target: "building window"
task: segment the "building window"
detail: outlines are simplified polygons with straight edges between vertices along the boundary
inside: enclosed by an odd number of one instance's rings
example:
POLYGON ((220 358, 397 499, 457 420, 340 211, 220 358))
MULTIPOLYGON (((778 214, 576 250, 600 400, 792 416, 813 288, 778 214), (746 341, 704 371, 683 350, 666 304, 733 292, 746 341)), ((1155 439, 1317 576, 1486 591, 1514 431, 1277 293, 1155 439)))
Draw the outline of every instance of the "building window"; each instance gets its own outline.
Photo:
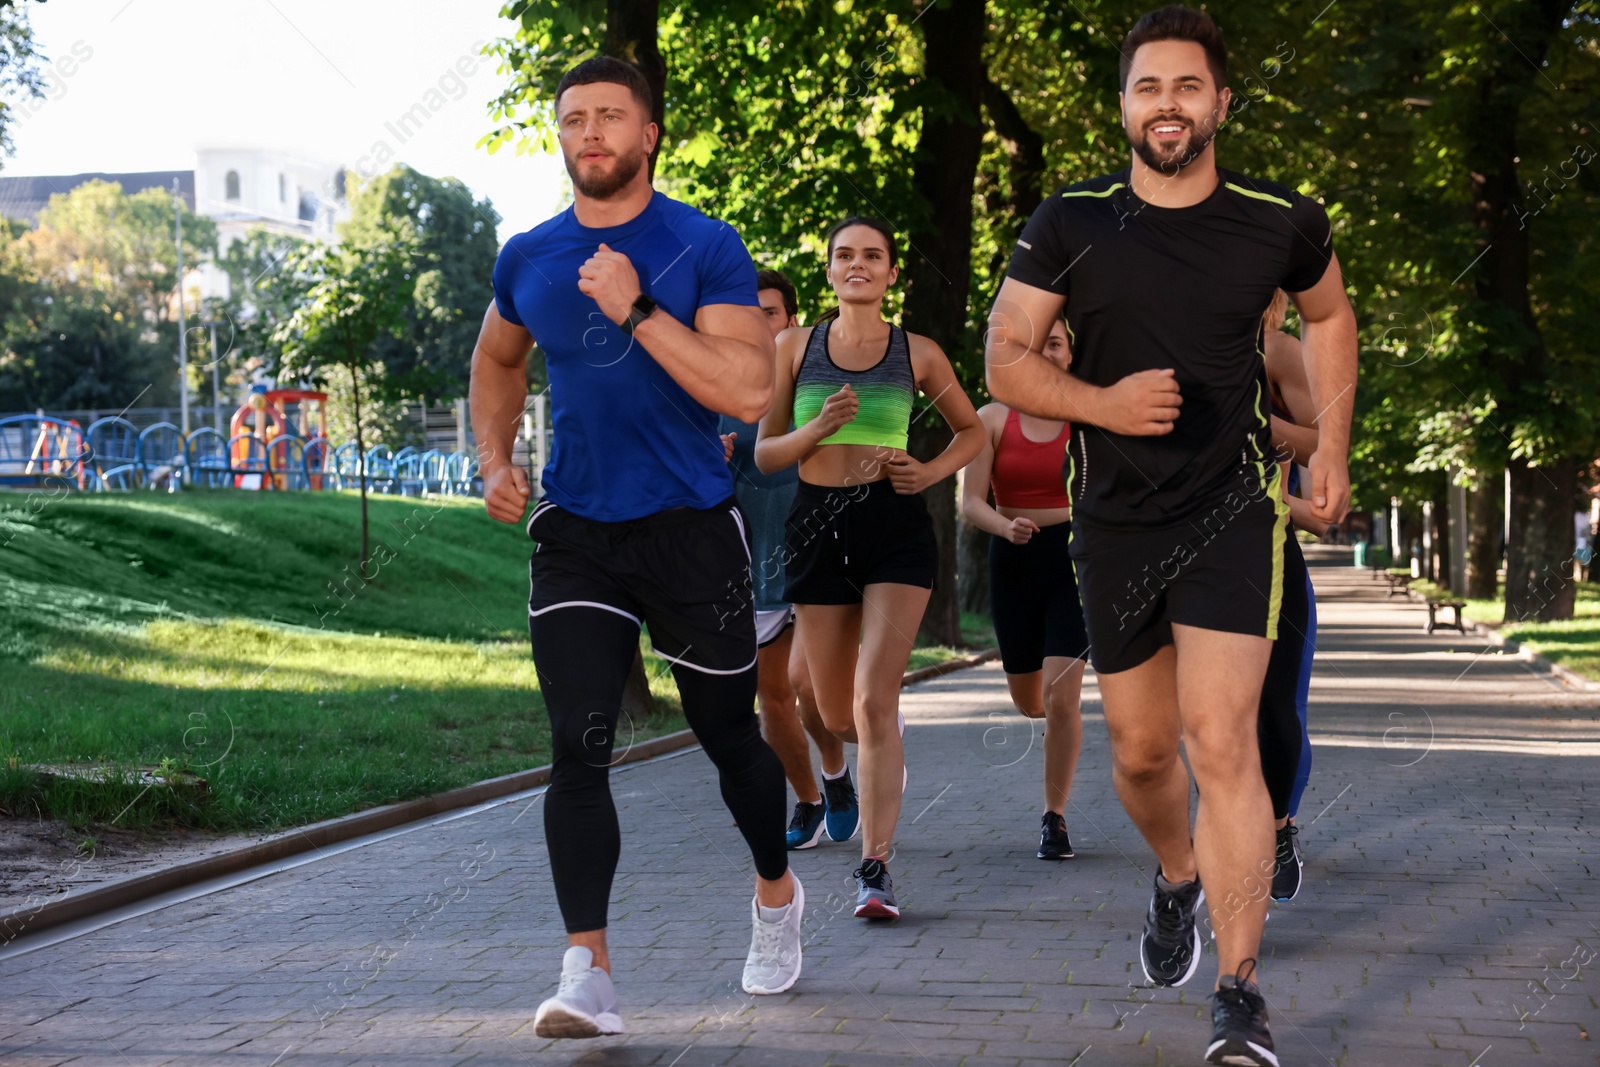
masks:
POLYGON ((286 176, 280 172, 278 179, 278 190, 280 203, 287 203, 287 185, 286 176))
POLYGON ((231 201, 236 201, 240 199, 240 178, 237 171, 229 170, 225 177, 225 199, 231 201))

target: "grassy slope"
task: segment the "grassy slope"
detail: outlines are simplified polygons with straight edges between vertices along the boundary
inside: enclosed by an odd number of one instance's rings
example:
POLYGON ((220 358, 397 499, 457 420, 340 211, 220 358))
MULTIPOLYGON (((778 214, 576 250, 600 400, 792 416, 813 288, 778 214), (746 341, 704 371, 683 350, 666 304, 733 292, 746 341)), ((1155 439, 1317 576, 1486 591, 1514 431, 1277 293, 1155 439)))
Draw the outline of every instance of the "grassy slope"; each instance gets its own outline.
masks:
MULTIPOLYGON (((18 764, 86 762, 188 764, 209 781, 209 801, 199 809, 182 795, 152 790, 119 819, 119 826, 171 820, 226 829, 297 824, 533 766, 548 760, 548 734, 524 636, 527 542, 521 530, 488 521, 478 503, 372 499, 373 559, 365 586, 355 575, 359 515, 354 497, 302 494, 275 500, 244 493, 71 498, 28 506, 19 496, 0 499, 0 663, 9 683, 0 689, 0 756, 18 764)), ((43 798, 29 775, 0 770, 0 804, 17 811, 39 806, 79 822, 114 819, 142 787, 83 789, 59 783, 43 798)), ((639 733, 673 728, 678 721, 671 707, 660 722, 636 724, 639 733)), ((669 675, 662 677, 660 693, 675 698, 669 675)))
MULTIPOLYGON (((1574 618, 1557 622, 1504 622, 1503 584, 1496 600, 1467 600, 1464 614, 1470 620, 1498 629, 1505 636, 1515 640, 1549 659, 1596 681, 1600 681, 1600 582, 1578 583, 1574 618)), ((1412 581, 1411 588, 1429 597, 1438 598, 1442 591, 1432 581, 1412 581)))
MULTIPOLYGON (((0 494, 0 717, 0 809, 41 810, 81 823, 116 820, 122 826, 168 822, 232 829, 293 825, 441 790, 547 762, 549 736, 525 639, 528 541, 520 529, 489 521, 478 503, 372 498, 372 557, 364 584, 357 573, 358 505, 353 495, 301 494, 285 497, 220 491, 61 498, 0 494), (130 786, 85 788, 59 780, 45 792, 20 765, 86 763, 157 765, 164 760, 191 767, 209 783, 204 805, 184 793, 130 786)), ((653 687, 667 703, 659 720, 622 726, 620 742, 679 727, 675 688, 664 663, 646 656, 653 687)), ((966 653, 954 649, 917 649, 912 667, 966 653)), ((992 645, 981 618, 963 619, 969 642, 992 645)))

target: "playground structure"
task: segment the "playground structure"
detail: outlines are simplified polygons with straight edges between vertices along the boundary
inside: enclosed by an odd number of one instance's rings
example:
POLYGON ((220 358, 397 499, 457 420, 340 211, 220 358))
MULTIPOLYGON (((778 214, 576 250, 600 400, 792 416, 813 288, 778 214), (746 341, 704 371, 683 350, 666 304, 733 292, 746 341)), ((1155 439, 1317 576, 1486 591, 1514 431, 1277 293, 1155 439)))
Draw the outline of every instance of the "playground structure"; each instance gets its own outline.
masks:
POLYGON ((477 457, 469 451, 405 448, 396 453, 384 444, 373 445, 361 457, 352 441, 335 446, 325 435, 325 396, 296 390, 260 391, 234 415, 231 438, 205 426, 185 435, 174 424, 163 422, 140 429, 119 416, 98 419, 84 429, 75 421, 40 415, 0 417, 0 487, 73 489, 86 492, 128 491, 143 489, 177 491, 184 486, 282 491, 351 489, 365 484, 369 491, 411 496, 481 496, 477 457), (294 431, 315 431, 309 438, 294 431))

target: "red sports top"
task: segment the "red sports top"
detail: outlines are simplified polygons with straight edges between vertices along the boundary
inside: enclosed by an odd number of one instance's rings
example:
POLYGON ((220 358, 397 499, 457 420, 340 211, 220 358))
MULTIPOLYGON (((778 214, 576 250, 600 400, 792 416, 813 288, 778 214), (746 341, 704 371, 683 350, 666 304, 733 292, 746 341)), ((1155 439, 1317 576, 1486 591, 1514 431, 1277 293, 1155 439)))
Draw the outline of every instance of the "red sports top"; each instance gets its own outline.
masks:
POLYGON ((1066 458, 1066 444, 1070 437, 1070 423, 1066 423, 1054 439, 1043 443, 1030 440, 1022 431, 1018 411, 1009 410, 990 474, 996 506, 1015 508, 1064 508, 1070 506, 1063 470, 1066 458))

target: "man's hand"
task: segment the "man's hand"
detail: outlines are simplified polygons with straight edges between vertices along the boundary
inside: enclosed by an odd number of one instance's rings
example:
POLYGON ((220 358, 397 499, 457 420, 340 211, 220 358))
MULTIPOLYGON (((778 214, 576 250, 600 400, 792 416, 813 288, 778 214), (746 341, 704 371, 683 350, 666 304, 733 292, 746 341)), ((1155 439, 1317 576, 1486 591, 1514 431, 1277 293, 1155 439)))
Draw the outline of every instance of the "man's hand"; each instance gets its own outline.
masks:
POLYGON ((1040 528, 1036 523, 1026 517, 1019 517, 1011 520, 1005 536, 1011 543, 1019 545, 1027 543, 1040 528))
POLYGON ((1330 454, 1319 448, 1311 457, 1308 466, 1311 483, 1310 499, 1312 515, 1324 523, 1335 524, 1343 520, 1348 510, 1350 495, 1350 482, 1346 457, 1342 454, 1330 454))
POLYGON ((844 425, 854 420, 859 408, 859 399, 847 382, 838 392, 829 397, 824 403, 816 418, 807 426, 815 426, 819 441, 829 436, 844 425))
POLYGON ((734 443, 737 436, 737 432, 720 435, 724 453, 724 462, 727 463, 731 461, 731 457, 734 447, 734 443))
POLYGON ((595 300, 602 313, 619 325, 627 319, 635 301, 642 293, 636 270, 626 255, 611 250, 602 242, 593 256, 580 267, 578 286, 581 292, 595 300))
POLYGON ((526 509, 530 490, 526 473, 514 464, 506 463, 497 465, 482 474, 484 487, 484 499, 487 511, 494 520, 509 524, 519 523, 526 509))
POLYGON ((1139 372, 1126 376, 1114 384, 1100 390, 1094 423, 1111 432, 1132 436, 1155 436, 1170 433, 1178 416, 1182 398, 1172 368, 1139 372))
POLYGON ((913 495, 929 487, 933 482, 927 467, 906 453, 897 451, 885 465, 888 471, 888 477, 896 493, 900 495, 913 495))

